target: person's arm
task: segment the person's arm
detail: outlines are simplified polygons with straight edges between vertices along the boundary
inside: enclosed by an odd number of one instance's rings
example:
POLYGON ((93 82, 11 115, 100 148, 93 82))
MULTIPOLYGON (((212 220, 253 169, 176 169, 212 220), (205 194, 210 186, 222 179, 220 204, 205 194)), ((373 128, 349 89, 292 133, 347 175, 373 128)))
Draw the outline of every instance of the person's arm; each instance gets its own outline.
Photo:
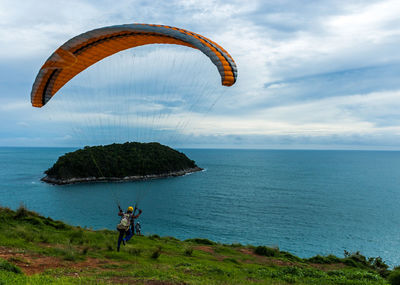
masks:
POLYGON ((133 216, 133 219, 135 219, 139 217, 141 215, 142 211, 143 210, 139 209, 139 213, 137 215, 133 216))
POLYGON ((123 216, 123 211, 119 204, 118 205, 119 213, 118 214, 119 216, 123 216))

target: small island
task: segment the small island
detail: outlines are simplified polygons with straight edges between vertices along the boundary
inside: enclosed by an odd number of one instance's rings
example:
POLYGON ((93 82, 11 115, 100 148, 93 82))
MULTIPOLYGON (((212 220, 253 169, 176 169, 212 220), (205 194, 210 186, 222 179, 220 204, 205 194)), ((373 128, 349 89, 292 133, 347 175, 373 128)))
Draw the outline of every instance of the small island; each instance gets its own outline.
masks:
POLYGON ((167 146, 154 142, 150 143, 128 142, 123 144, 119 144, 115 143, 110 145, 86 147, 66 154, 58 158, 57 162, 50 168, 44 172, 47 175, 40 180, 48 183, 60 185, 87 182, 130 181, 152 179, 168 177, 179 176, 203 170, 196 165, 194 161, 190 159, 184 154, 167 146))

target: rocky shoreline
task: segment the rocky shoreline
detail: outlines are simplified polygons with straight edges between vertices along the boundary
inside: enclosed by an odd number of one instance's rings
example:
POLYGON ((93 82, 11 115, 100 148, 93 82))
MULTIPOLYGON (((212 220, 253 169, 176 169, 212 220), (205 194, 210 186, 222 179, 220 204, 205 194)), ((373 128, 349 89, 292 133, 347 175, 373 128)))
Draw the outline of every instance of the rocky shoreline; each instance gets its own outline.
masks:
POLYGON ((97 182, 120 182, 137 181, 162 178, 182 176, 188 174, 204 170, 199 167, 193 167, 195 168, 190 168, 178 171, 174 171, 162 174, 146 175, 141 176, 141 175, 121 177, 89 177, 81 178, 59 179, 48 176, 42 177, 41 181, 51 184, 58 185, 74 184, 78 183, 97 182))

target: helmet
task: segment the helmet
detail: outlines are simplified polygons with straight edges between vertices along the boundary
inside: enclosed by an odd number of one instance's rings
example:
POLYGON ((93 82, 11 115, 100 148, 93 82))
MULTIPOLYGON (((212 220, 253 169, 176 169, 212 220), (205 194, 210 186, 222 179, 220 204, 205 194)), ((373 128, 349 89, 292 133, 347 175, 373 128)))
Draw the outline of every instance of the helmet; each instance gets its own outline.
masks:
POLYGON ((134 210, 132 206, 129 206, 127 211, 129 212, 133 212, 133 210, 134 210))

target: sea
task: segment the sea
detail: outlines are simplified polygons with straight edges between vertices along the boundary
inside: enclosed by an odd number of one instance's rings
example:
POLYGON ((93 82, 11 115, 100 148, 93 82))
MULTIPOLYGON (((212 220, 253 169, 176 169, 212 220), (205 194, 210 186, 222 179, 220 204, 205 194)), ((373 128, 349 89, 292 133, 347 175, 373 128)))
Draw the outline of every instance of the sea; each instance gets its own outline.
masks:
POLYGON ((380 257, 391 266, 400 265, 400 152, 390 151, 275 150, 197 149, 180 149, 205 170, 185 176, 137 182, 113 183, 97 183, 56 186, 40 182, 45 170, 52 166, 60 155, 76 149, 70 148, 22 148, 1 147, 0 152, 0 206, 16 209, 22 205, 41 214, 74 225, 95 229, 114 229, 119 221, 117 203, 124 208, 137 204, 144 211, 139 219, 144 234, 156 234, 162 236, 172 236, 180 239, 205 238, 225 244, 237 243, 278 247, 301 257, 332 254, 343 257, 344 250, 351 252, 359 251, 368 257, 380 257))

